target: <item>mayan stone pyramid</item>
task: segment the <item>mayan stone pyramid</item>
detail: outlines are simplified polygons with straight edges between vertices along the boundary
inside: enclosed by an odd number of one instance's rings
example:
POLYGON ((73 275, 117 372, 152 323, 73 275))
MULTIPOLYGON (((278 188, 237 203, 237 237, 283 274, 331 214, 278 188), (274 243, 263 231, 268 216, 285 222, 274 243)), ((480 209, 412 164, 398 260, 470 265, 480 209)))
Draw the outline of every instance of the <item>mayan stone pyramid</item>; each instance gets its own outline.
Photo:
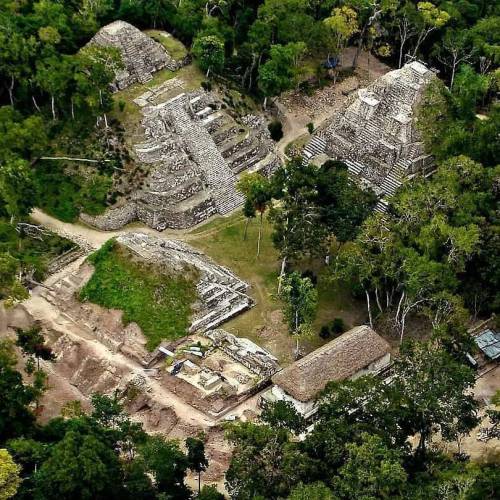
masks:
POLYGON ((145 83, 152 79, 152 74, 164 68, 176 71, 178 64, 169 54, 163 46, 127 22, 121 21, 116 21, 101 28, 89 43, 105 47, 114 47, 120 50, 124 67, 117 72, 115 83, 116 90, 124 89, 134 83, 145 83))

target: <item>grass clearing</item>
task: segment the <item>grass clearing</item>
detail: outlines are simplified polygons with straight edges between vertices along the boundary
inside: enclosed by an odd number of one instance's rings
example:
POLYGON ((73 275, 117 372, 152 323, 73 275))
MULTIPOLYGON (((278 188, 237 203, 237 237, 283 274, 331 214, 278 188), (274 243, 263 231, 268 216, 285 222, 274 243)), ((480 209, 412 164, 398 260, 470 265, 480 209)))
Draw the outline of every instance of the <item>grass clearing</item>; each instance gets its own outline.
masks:
POLYGON ((135 260, 130 252, 118 245, 114 240, 110 240, 99 250, 90 256, 89 261, 94 265, 95 270, 90 280, 80 291, 80 300, 92 302, 107 308, 119 309, 123 311, 123 321, 125 325, 133 321, 139 325, 147 340, 147 348, 152 351, 164 339, 170 340, 185 336, 189 327, 193 304, 196 299, 195 278, 168 275, 158 268, 135 260))
MULTIPOLYGON (((245 224, 245 219, 240 211, 228 217, 219 217, 202 226, 198 227, 190 232, 189 243, 203 251, 218 263, 228 267, 252 286, 250 291, 256 302, 255 307, 221 326, 234 334, 251 339, 269 350, 279 358, 281 363, 285 365, 292 361, 295 340, 289 335, 281 313, 282 303, 276 296, 277 290, 277 281, 280 265, 279 256, 271 241, 272 225, 264 218, 260 257, 256 258, 258 227, 258 220, 251 221, 248 227, 247 240, 243 239, 245 224)), ((317 317, 313 325, 314 335, 300 342, 307 353, 326 342, 318 336, 321 326, 340 316, 348 328, 363 323, 365 319, 363 305, 352 299, 347 287, 334 286, 326 280, 323 263, 305 261, 300 266, 301 270, 312 269, 318 276, 318 290, 319 300, 317 317)))

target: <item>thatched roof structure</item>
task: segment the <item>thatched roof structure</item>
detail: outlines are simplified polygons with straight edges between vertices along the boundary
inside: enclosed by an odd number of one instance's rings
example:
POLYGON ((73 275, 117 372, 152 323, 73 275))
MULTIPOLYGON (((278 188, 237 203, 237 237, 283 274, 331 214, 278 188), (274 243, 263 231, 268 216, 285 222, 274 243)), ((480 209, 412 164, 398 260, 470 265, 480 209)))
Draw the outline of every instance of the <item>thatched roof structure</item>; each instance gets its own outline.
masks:
POLYGON ((385 340, 369 327, 362 325, 354 328, 290 365, 273 376, 273 382, 298 401, 306 402, 314 399, 329 381, 341 381, 349 378, 390 352, 390 346, 385 340))

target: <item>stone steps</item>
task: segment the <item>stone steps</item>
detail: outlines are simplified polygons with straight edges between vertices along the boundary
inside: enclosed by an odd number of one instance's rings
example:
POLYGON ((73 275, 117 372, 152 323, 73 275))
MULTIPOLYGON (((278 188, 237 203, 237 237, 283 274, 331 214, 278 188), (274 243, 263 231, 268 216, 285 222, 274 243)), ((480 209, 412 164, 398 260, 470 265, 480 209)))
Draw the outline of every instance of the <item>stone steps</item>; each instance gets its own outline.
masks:
POLYGON ((185 108, 187 97, 182 94, 168 102, 168 108, 171 113, 176 131, 184 140, 187 147, 193 158, 203 171, 205 178, 211 189, 217 210, 222 215, 227 214, 242 204, 244 200, 242 195, 235 190, 236 178, 225 161, 208 132, 197 119, 192 119, 185 108))
POLYGON ((303 162, 304 165, 308 163, 315 157, 321 154, 325 153, 327 144, 324 138, 319 134, 314 135, 305 147, 302 152, 303 162))

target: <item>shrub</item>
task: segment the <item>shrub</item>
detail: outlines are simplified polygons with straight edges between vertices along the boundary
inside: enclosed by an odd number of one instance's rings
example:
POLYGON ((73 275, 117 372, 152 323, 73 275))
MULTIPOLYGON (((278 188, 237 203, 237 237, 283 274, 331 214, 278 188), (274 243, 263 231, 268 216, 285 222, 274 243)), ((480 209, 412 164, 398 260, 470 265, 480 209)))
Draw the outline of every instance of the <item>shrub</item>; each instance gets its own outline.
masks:
POLYGON ((318 279, 317 277, 312 270, 305 270, 301 275, 302 278, 308 278, 312 281, 310 282, 315 286, 317 285, 318 279))
POLYGON ((118 102, 118 106, 121 113, 122 112, 125 110, 126 105, 126 101, 122 100, 119 100, 118 102))
POLYGON ((314 124, 311 122, 309 122, 306 126, 309 133, 312 134, 314 131, 314 124))
POLYGON ((205 91, 210 92, 212 89, 212 83, 209 81, 202 81, 201 84, 202 87, 205 91))
POLYGON ((279 120, 274 120, 274 121, 268 124, 268 129, 271 135, 271 138, 276 142, 278 142, 283 137, 283 133, 282 124, 279 120))
POLYGON ((331 324, 331 333, 335 335, 339 335, 345 331, 345 324, 342 318, 337 317, 336 319, 335 317, 331 324))
POLYGON ((320 330, 319 335, 322 339, 326 339, 330 338, 331 333, 330 328, 328 325, 323 325, 320 330))

